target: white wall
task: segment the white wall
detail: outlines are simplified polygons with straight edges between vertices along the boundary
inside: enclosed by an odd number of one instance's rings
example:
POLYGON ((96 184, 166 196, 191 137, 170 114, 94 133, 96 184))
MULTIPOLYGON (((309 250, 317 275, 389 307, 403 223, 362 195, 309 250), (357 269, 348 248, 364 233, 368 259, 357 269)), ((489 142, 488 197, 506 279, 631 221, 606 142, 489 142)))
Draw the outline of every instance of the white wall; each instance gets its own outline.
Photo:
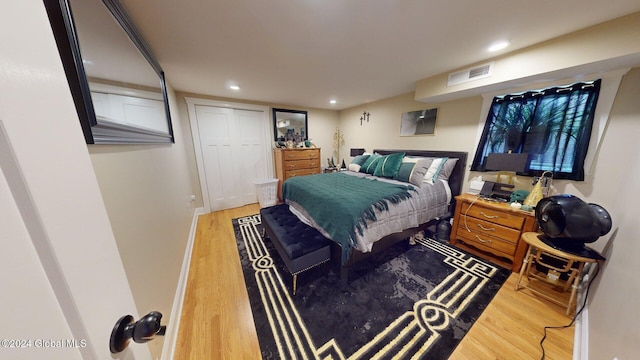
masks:
POLYGON ((640 341, 638 300, 640 296, 640 283, 636 274, 637 260, 640 256, 640 231, 638 227, 640 195, 640 144, 638 137, 640 130, 640 68, 635 68, 624 77, 613 107, 610 121, 598 156, 593 180, 589 183, 577 184, 575 193, 587 201, 597 203, 605 207, 611 214, 614 224, 614 232, 592 244, 595 249, 604 250, 607 260, 598 280, 593 288, 589 308, 589 359, 612 359, 616 357, 621 360, 637 358, 640 353, 640 341))
MULTIPOLYGON (((44 6, 42 1, 29 0, 4 4, 0 17, 0 119, 7 136, 0 139, 0 166, 4 175, 0 183, 3 200, 0 215, 3 219, 2 230, 2 253, 13 258, 0 262, 0 273, 14 280, 2 284, 0 316, 4 321, 1 339, 53 339, 61 335, 68 339, 86 340, 88 346, 71 351, 48 348, 44 354, 34 346, 16 353, 0 347, 0 358, 33 359, 81 358, 112 359, 107 343, 113 326, 124 313, 138 316, 101 196, 44 6), (21 220, 16 217, 16 210, 7 196, 6 183, 11 185, 12 198, 21 210, 21 220)), ((122 359, 149 359, 150 355, 147 346, 139 346, 120 355, 122 359)))
MULTIPOLYGON (((142 315, 154 310, 163 313, 162 323, 166 325, 175 314, 171 313, 186 248, 195 206, 188 197, 200 193, 199 188, 193 188, 195 174, 188 165, 193 152, 188 121, 178 113, 175 94, 168 83, 168 94, 175 140, 175 144, 149 145, 89 145, 91 159, 125 270, 130 284, 138 312, 142 315)), ((149 346, 154 357, 161 355, 164 337, 157 337, 149 346)))
POLYGON ((368 151, 375 149, 413 149, 436 150, 466 151, 473 156, 477 124, 480 116, 479 111, 483 99, 479 96, 436 104, 428 104, 415 101, 413 92, 370 103, 360 106, 340 111, 340 128, 345 134, 345 147, 341 154, 349 160, 349 148, 364 148, 368 151), (435 131, 435 135, 400 136, 400 120, 403 112, 427 109, 434 107, 438 108, 435 131), (361 123, 359 119, 364 110, 370 113, 370 121, 361 123))

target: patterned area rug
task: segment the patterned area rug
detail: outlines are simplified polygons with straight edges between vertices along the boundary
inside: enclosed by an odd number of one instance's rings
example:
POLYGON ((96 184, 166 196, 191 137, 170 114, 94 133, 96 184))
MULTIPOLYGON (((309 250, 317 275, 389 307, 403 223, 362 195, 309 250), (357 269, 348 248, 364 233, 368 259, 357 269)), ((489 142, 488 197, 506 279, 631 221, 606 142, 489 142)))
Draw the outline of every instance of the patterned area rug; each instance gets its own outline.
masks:
POLYGON ((338 267, 328 263, 299 274, 296 295, 292 295, 292 278, 269 239, 262 240, 262 227, 259 214, 232 220, 261 349, 263 359, 447 359, 508 277, 510 271, 485 262, 446 244, 429 238, 418 239, 416 246, 404 241, 352 268, 349 284, 341 287, 338 267))

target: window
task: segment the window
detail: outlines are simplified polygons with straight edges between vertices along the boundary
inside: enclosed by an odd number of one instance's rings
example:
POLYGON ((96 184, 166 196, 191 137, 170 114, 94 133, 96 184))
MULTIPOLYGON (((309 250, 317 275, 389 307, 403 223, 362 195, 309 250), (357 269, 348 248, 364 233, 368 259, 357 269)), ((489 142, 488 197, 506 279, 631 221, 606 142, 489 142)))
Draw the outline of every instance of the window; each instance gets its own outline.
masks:
POLYGON ((583 82, 561 87, 495 97, 492 102, 478 147, 471 167, 471 171, 483 171, 487 155, 491 153, 504 153, 509 152, 530 154, 529 175, 538 176, 545 171, 552 171, 554 178, 584 181, 584 163, 588 148, 601 80, 591 82, 583 82))

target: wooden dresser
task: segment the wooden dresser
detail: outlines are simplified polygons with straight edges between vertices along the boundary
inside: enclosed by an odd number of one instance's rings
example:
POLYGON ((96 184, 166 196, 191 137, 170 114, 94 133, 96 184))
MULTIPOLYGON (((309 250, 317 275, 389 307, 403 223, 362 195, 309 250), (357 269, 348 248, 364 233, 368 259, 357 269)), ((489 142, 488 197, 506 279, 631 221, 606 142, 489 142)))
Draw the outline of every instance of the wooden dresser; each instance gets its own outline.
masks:
POLYGON ((321 173, 320 148, 304 148, 286 149, 276 148, 274 151, 275 175, 279 179, 278 190, 278 198, 282 199, 282 185, 284 181, 291 177, 315 174, 321 173))
POLYGON ((516 272, 520 270, 527 247, 526 243, 521 240, 522 233, 537 231, 534 213, 513 209, 506 203, 500 203, 480 199, 475 195, 463 194, 456 197, 456 209, 450 239, 450 243, 499 265, 507 267, 511 264, 512 271, 516 272))

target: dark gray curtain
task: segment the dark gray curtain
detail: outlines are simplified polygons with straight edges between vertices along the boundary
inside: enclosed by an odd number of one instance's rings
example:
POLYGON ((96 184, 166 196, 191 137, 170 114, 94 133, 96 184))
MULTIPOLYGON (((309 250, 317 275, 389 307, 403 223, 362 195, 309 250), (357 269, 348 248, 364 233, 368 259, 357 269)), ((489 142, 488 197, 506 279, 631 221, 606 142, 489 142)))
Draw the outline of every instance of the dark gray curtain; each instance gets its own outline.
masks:
POLYGON ((551 88, 543 90, 503 96, 494 98, 487 119, 472 165, 472 171, 483 171, 487 155, 491 153, 526 153, 530 155, 531 163, 527 175, 538 176, 545 171, 551 171, 556 179, 584 180, 584 162, 590 140, 593 121, 601 80, 591 82, 573 84, 569 86, 551 88))

